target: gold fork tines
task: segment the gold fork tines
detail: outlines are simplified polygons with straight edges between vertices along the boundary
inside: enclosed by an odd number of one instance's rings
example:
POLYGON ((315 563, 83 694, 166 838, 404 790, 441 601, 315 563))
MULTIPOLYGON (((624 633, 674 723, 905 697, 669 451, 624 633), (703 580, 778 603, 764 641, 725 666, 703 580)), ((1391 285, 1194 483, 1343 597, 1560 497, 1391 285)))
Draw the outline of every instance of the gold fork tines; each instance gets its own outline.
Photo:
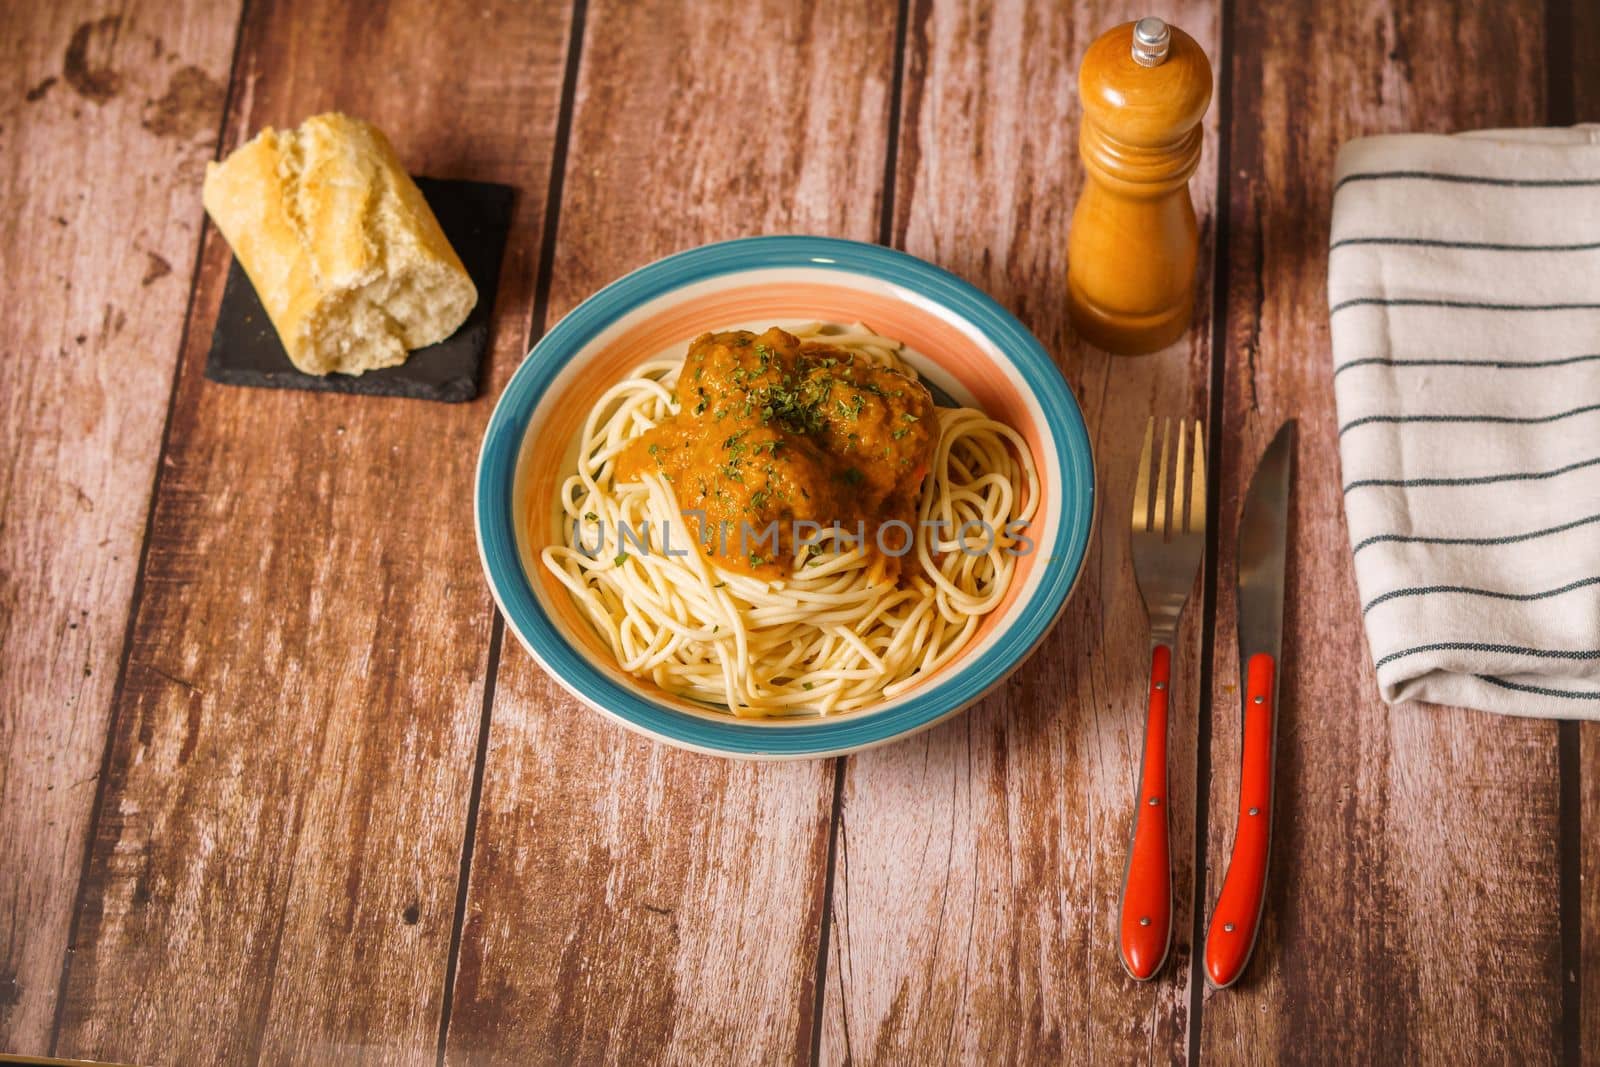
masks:
POLYGON ((1162 419, 1160 462, 1157 472, 1157 481, 1154 514, 1151 530, 1162 535, 1165 540, 1169 534, 1168 517, 1168 461, 1171 432, 1171 418, 1162 419))
POLYGON ((1155 420, 1152 416, 1147 423, 1138 467, 1132 514, 1132 528, 1135 533, 1147 531, 1149 526, 1151 458, 1155 420))
POLYGON ((1204 534, 1206 519, 1205 492, 1206 482, 1202 428, 1198 420, 1193 423, 1192 452, 1189 447, 1188 419, 1176 419, 1176 434, 1172 418, 1161 418, 1159 456, 1156 452, 1156 417, 1151 417, 1147 422, 1137 474, 1131 522, 1134 533, 1158 533, 1164 542, 1183 534, 1204 534), (1152 496, 1152 472, 1155 484, 1152 496))
POLYGON ((1203 438, 1200 424, 1197 419, 1194 428, 1193 458, 1187 531, 1191 534, 1204 535, 1206 528, 1206 482, 1203 438))

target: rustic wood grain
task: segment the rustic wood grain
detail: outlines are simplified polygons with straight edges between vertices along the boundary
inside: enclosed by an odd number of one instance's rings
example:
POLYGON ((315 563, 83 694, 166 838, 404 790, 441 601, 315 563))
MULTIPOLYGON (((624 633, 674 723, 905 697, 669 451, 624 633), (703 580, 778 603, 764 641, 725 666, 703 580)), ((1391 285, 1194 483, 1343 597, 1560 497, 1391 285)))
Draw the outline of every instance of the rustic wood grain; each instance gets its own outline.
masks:
POLYGON ((1584 723, 1579 726, 1579 796, 1578 827, 1568 832, 1579 832, 1579 915, 1571 917, 1577 924, 1576 931, 1569 930, 1566 936, 1578 938, 1578 973, 1563 976, 1566 981, 1578 983, 1579 1049, 1584 1051, 1587 1063, 1600 1062, 1600 843, 1595 840, 1596 828, 1600 826, 1600 724, 1584 723))
MULTIPOLYGON (((1580 723, 1566 728, 1577 731, 1577 811, 1563 812, 1578 824, 1564 829, 1578 840, 1579 915, 1568 917, 1576 928, 1567 930, 1567 937, 1577 939, 1578 972, 1564 977, 1578 984, 1579 1027, 1578 1044, 1588 1063, 1600 1063, 1600 723, 1580 723)), ((1547 44, 1558 61, 1557 72, 1568 79, 1567 84, 1552 87, 1553 102, 1565 113, 1556 114, 1552 106, 1552 121, 1600 123, 1600 5, 1582 0, 1566 0, 1570 20, 1551 27, 1559 35, 1547 44)))
MULTIPOLYGON (((1582 1051, 1600 1044, 1600 727, 1580 729, 1581 973, 1559 973, 1556 728, 1449 709, 1381 707, 1360 628, 1338 486, 1323 293, 1329 169, 1338 142, 1362 132, 1540 123, 1546 49, 1570 48, 1575 118, 1600 122, 1600 18, 1571 0, 1572 41, 1547 41, 1538 4, 1233 5, 1226 380, 1220 574, 1209 774, 1196 766, 1200 602, 1192 600, 1179 648, 1172 748, 1177 944, 1160 982, 1138 987, 1123 977, 1113 946, 1146 666, 1142 621, 1122 536, 1140 419, 1209 410, 1209 292, 1186 346, 1142 361, 1115 361, 1077 345, 1064 321, 1065 231, 1077 187, 1075 60, 1098 30, 1144 11, 1107 0, 1081 8, 911 0, 892 238, 994 292, 1047 342, 1086 409, 1101 471, 1103 529, 1066 617, 1024 672, 989 700, 939 731, 847 761, 820 1017, 813 1011, 835 763, 754 767, 689 756, 637 740, 576 705, 507 636, 496 693, 447 1051, 451 1062, 806 1060, 818 1026, 822 1061, 1181 1059, 1197 1026, 1204 1056, 1223 1062, 1546 1062, 1562 1056, 1562 981, 1581 980, 1582 1051), (1265 440, 1291 414, 1302 420, 1276 857, 1264 939, 1246 980, 1191 1018, 1195 789, 1210 795, 1205 910, 1214 899, 1229 846, 1238 754, 1231 553, 1240 494, 1265 440)), ((492 628, 464 513, 488 400, 464 407, 229 389, 200 378, 228 252, 208 235, 185 342, 184 312, 201 231, 198 180, 222 118, 237 6, 6 7, 0 25, 0 255, 11 283, 0 329, 0 1050, 46 1052, 60 1008, 59 1052, 144 1062, 432 1060, 439 1024, 492 628), (55 996, 85 846, 91 851, 62 1006, 55 996), (136 580, 154 480, 149 560, 136 580), (96 782, 111 724, 110 775, 96 782)), ((733 10, 607 1, 590 6, 548 321, 626 269, 707 239, 794 229, 873 239, 881 203, 896 14, 891 0, 846 11, 770 3, 733 10)), ((557 1, 450 14, 416 1, 343 10, 300 1, 249 5, 223 141, 337 105, 378 120, 416 170, 517 184, 517 221, 500 288, 492 389, 520 362, 530 321, 570 11, 557 1)), ((1214 103, 1195 189, 1209 262, 1220 119, 1214 103)), ((1169 13, 1220 61, 1217 5, 1193 0, 1169 13)))
MULTIPOLYGON (((431 1061, 435 1055, 492 620, 470 532, 471 477, 489 402, 459 405, 219 387, 201 374, 229 254, 213 230, 207 243, 158 494, 105 795, 94 840, 59 1044, 62 1054, 145 1062, 431 1061)), ((286 125, 330 106, 365 116, 387 129, 406 164, 422 174, 512 182, 520 191, 496 314, 495 358, 514 362, 525 344, 566 37, 565 7, 485 6, 469 17, 438 18, 433 3, 393 3, 383 11, 306 3, 251 7, 242 37, 226 137, 231 146, 264 124, 286 125)), ((184 183, 185 201, 198 204, 198 172, 184 183)))
MULTIPOLYGON (((1150 358, 1116 360, 1076 342, 1065 319, 1066 232, 1081 176, 1076 152, 1078 58, 1098 33, 1145 12, 1130 4, 988 5, 923 0, 913 4, 895 207, 894 242, 975 282, 1016 312, 1054 354, 1085 410, 1101 481, 1101 524, 1082 579, 1062 620, 1029 662, 1002 690, 954 721, 911 740, 848 759, 830 933, 821 1059, 829 1063, 1183 1060, 1187 1043, 1200 603, 1198 582, 1180 635, 1174 687, 1170 805, 1176 886, 1174 953, 1159 980, 1143 986, 1126 977, 1117 955, 1116 920, 1139 760, 1149 659, 1144 612, 1132 575, 1126 539, 1138 445, 1149 414, 1203 415, 1209 379, 1210 295, 1204 281, 1189 339, 1150 358)), ((1192 186, 1202 227, 1202 275, 1209 275, 1217 111, 1205 119, 1210 141, 1192 186)), ((1195 1, 1166 13, 1216 55, 1217 8, 1195 1)))
MULTIPOLYGON (((1256 459, 1284 418, 1299 418, 1271 881, 1262 936, 1242 985, 1204 1000, 1201 1054, 1224 1061, 1268 1062, 1334 1055, 1344 1062, 1549 1062, 1561 1055, 1556 724, 1452 709, 1381 704, 1362 630, 1341 497, 1326 309, 1326 253, 1332 164, 1340 142, 1366 133, 1539 124, 1542 120, 1544 10, 1532 2, 1494 6, 1419 0, 1366 10, 1309 3, 1234 7, 1228 326, 1220 537, 1234 545, 1238 508, 1256 459)), ((1238 774, 1237 658, 1234 643, 1234 556, 1222 552, 1216 646, 1207 907, 1214 900, 1230 847, 1238 774)))
POLYGON ((1600 724, 1584 723, 1576 726, 1579 735, 1578 758, 1579 762, 1578 811, 1565 813, 1569 818, 1576 816, 1577 826, 1567 831, 1579 834, 1579 913, 1568 918, 1577 928, 1566 931, 1566 936, 1577 939, 1577 973, 1563 975, 1564 981, 1577 982, 1578 1027, 1578 1048, 1584 1052, 1586 1063, 1600 1062, 1600 843, 1595 840, 1596 828, 1600 826, 1600 724))
POLYGON ((0 252, 5 282, 0 307, 0 1051, 46 1052, 125 634, 201 224, 195 177, 215 147, 237 15, 236 4, 176 3, 5 5, 0 18, 0 252))
MULTIPOLYGON (((491 1054, 508 1062, 765 1062, 805 1059, 811 1045, 815 974, 834 776, 832 762, 754 765, 695 756, 643 741, 581 707, 549 680, 509 635, 499 674, 447 1051, 451 1063, 491 1054)), ((712 7, 604 2, 589 6, 555 260, 550 322, 613 278, 658 256, 712 240, 759 233, 804 231, 871 240, 877 227, 896 24, 893 2, 867 5, 796 5, 778 2, 712 7)))

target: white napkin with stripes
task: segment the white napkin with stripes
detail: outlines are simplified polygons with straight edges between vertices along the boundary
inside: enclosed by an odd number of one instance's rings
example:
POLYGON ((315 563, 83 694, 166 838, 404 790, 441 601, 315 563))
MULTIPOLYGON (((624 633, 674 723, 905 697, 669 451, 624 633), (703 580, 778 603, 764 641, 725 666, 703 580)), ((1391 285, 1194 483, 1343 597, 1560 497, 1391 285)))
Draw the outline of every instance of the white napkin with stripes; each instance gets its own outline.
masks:
POLYGON ((1336 165, 1329 260, 1330 319, 1344 496, 1368 641, 1385 701, 1423 700, 1517 715, 1600 719, 1600 125, 1570 128, 1369 137, 1345 144, 1336 165))

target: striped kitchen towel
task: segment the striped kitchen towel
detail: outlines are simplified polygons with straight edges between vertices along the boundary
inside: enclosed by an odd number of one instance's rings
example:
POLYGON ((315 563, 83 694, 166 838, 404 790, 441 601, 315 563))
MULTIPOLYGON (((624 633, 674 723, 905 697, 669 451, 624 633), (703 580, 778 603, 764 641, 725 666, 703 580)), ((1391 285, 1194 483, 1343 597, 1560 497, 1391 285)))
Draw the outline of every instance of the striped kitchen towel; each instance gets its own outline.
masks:
POLYGON ((1369 646, 1385 701, 1420 700, 1519 715, 1600 719, 1600 125, 1576 128, 1370 137, 1346 143, 1337 160, 1329 256, 1329 303, 1344 498, 1369 646))

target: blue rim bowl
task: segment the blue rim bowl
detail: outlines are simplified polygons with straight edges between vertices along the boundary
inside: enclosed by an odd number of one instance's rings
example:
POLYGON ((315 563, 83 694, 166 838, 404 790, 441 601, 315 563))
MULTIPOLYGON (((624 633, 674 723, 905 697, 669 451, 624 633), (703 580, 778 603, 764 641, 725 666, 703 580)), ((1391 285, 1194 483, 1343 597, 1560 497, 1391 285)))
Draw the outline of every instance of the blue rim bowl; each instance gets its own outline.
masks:
POLYGON ((680 747, 723 756, 777 759, 818 758, 856 751, 909 735, 961 711, 1001 683, 1032 652, 1060 615, 1083 569, 1094 525, 1096 492, 1092 448, 1081 412, 1066 382, 1041 344, 1015 317, 976 287, 912 255, 875 245, 815 236, 766 236, 711 244, 669 256, 632 272, 590 297, 553 327, 518 368, 497 403, 485 434, 475 482, 475 519, 479 551, 490 588, 511 630, 548 673, 582 702, 630 728, 680 747), (1035 547, 1048 563, 1040 585, 1006 610, 1016 616, 986 655, 962 662, 882 712, 866 710, 834 718, 747 720, 728 715, 693 715, 654 700, 597 668, 540 605, 519 553, 514 498, 518 464, 531 415, 560 371, 605 329, 637 306, 680 288, 723 275, 775 268, 840 271, 884 282, 960 317, 1003 353, 1041 408, 1061 466, 1060 517, 1053 540, 1035 547))

